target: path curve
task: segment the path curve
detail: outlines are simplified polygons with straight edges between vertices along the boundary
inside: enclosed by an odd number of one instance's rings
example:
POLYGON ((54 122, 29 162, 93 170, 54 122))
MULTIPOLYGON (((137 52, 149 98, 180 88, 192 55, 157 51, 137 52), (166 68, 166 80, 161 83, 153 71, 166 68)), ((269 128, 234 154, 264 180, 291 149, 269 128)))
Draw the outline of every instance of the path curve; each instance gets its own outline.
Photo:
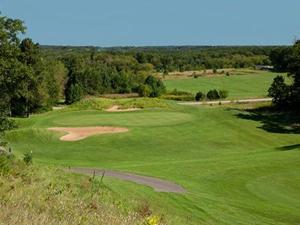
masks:
POLYGON ((93 168, 71 168, 67 170, 67 171, 80 174, 91 175, 95 174, 97 176, 102 176, 102 175, 111 177, 117 178, 121 180, 130 181, 139 184, 148 186, 154 189, 154 191, 158 192, 179 193, 184 193, 187 191, 182 187, 172 182, 152 177, 138 175, 131 173, 120 172, 116 171, 99 169, 93 168))
POLYGON ((194 102, 183 102, 177 104, 184 105, 209 105, 226 104, 233 104, 250 103, 268 102, 271 102, 272 100, 272 98, 260 98, 256 99, 248 99, 234 100, 230 100, 212 101, 194 102))

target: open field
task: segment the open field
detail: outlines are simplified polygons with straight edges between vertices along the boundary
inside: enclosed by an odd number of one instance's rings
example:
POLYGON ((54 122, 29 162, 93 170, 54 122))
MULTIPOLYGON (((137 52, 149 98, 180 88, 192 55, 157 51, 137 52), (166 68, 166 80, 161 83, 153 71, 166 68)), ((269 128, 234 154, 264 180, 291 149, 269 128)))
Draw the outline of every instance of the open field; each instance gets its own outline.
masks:
POLYGON ((15 154, 20 155, 26 152, 33 151, 34 162, 41 164, 78 167, 101 168, 133 173, 165 179, 183 186, 188 192, 183 194, 155 192, 149 187, 107 177, 103 178, 105 185, 123 197, 137 199, 147 199, 153 207, 163 213, 176 224, 299 224, 300 218, 300 163, 299 150, 300 138, 298 130, 285 123, 283 129, 278 129, 279 121, 270 123, 267 117, 244 111, 240 106, 227 107, 191 106, 181 106, 168 102, 156 101, 165 108, 155 107, 154 101, 147 106, 147 100, 144 100, 144 110, 129 112, 106 112, 102 110, 93 110, 93 106, 86 110, 78 109, 79 106, 32 116, 30 119, 19 119, 20 129, 7 133, 7 138, 15 150, 15 154), (59 140, 61 134, 46 130, 50 127, 87 127, 89 126, 114 126, 128 128, 130 132, 94 136, 75 142, 64 142, 59 140))
POLYGON ((235 71, 235 75, 225 76, 227 75, 217 75, 205 76, 196 78, 183 76, 178 78, 173 76, 173 79, 169 79, 165 80, 165 84, 168 90, 178 89, 178 90, 191 92, 194 93, 201 91, 207 93, 209 90, 214 89, 226 90, 229 91, 229 99, 254 98, 259 98, 267 96, 267 91, 274 78, 274 77, 279 74, 275 73, 262 71, 235 71))

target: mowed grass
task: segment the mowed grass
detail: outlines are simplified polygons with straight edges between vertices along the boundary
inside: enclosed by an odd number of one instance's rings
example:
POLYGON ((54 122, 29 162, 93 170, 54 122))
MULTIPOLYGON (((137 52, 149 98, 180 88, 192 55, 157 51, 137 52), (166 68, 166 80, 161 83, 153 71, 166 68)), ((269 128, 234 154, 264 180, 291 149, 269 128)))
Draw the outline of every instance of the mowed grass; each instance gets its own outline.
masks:
POLYGON ((178 183, 188 190, 186 194, 157 193, 148 187, 110 178, 104 178, 105 185, 125 198, 142 199, 149 201, 153 208, 163 213, 176 224, 293 224, 300 224, 300 135, 291 133, 272 133, 261 128, 262 122, 243 118, 249 114, 236 108, 216 107, 200 107, 178 106, 173 105, 163 109, 147 109, 135 112, 111 113, 94 110, 68 111, 57 111, 33 116, 29 119, 19 119, 20 129, 7 133, 7 139, 11 142, 16 154, 19 155, 32 150, 35 163, 52 164, 63 166, 75 166, 104 168, 130 172, 163 178, 178 183), (60 126, 95 126, 97 125, 109 125, 129 128, 129 132, 120 134, 110 134, 95 136, 76 142, 63 142, 59 140, 60 134, 53 132, 47 131, 47 127, 60 126))
POLYGON ((195 94, 196 92, 201 91, 206 93, 212 89, 227 90, 229 93, 229 99, 236 99, 266 97, 270 86, 273 80, 278 74, 269 72, 259 71, 255 71, 252 73, 240 75, 229 75, 231 76, 222 75, 214 76, 216 75, 207 76, 196 78, 178 79, 166 80, 165 84, 168 90, 172 90, 174 89, 191 92, 195 94))

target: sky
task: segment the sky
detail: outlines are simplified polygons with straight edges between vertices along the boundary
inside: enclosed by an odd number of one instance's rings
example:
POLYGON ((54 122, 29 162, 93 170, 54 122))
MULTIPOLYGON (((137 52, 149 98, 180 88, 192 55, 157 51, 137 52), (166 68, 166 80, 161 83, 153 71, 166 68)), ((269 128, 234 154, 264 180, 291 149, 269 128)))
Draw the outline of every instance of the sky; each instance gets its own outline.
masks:
POLYGON ((2 15, 23 20, 27 28, 27 35, 35 41, 41 44, 54 45, 89 45, 106 47, 113 46, 152 46, 175 45, 290 45, 295 39, 300 37, 300 0, 294 0, 0 0, 0 10, 2 15))

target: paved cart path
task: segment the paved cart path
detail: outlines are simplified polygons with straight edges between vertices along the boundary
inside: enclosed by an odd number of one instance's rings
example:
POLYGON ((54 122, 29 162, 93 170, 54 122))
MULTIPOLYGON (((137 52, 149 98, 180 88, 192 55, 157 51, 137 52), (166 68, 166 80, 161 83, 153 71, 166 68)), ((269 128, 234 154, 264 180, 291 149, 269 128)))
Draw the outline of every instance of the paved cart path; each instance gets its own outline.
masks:
POLYGON ((130 181, 138 184, 145 185, 151 187, 157 192, 183 193, 187 191, 179 185, 172 182, 157 178, 145 176, 137 175, 132 173, 128 173, 115 171, 107 170, 92 168, 71 168, 66 171, 69 171, 75 173, 83 174, 88 175, 103 176, 104 173, 104 177, 107 176, 117 178, 121 180, 130 181))

